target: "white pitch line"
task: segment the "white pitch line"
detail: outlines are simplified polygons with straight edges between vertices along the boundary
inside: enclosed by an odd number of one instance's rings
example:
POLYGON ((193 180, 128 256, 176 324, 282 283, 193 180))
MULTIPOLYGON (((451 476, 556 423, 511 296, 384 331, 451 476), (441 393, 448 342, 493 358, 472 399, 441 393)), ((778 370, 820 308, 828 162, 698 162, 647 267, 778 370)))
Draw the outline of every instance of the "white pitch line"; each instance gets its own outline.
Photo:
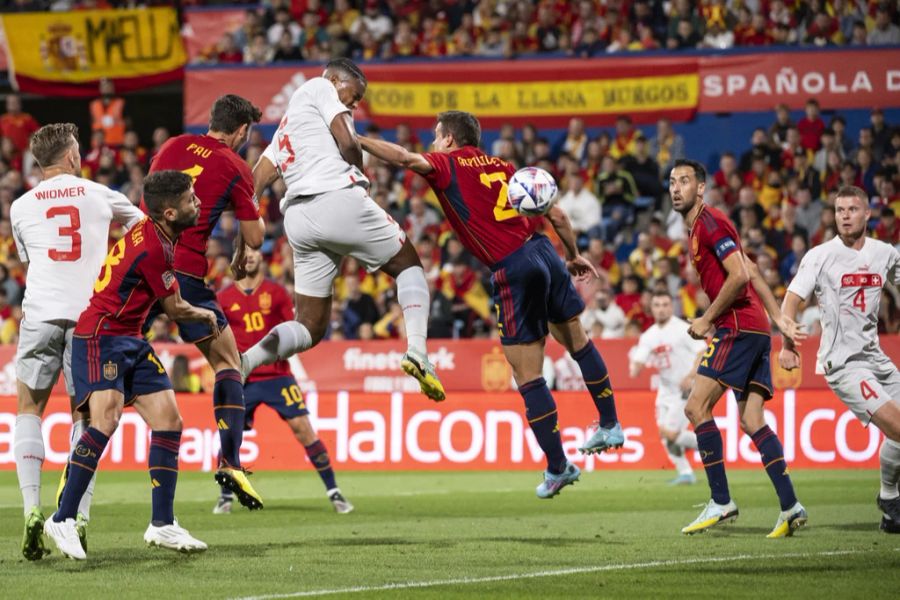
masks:
POLYGON ((372 586, 359 586, 342 588, 314 590, 277 594, 243 597, 235 600, 268 600, 352 593, 360 593, 397 590, 453 585, 461 585, 508 581, 554 576, 603 572, 648 569, 652 568, 700 564, 784 558, 807 558, 841 556, 874 552, 870 550, 839 550, 810 553, 794 553, 759 555, 743 555, 675 560, 663 560, 637 563, 571 568, 505 575, 473 578, 459 578, 413 582, 405 582, 372 586))

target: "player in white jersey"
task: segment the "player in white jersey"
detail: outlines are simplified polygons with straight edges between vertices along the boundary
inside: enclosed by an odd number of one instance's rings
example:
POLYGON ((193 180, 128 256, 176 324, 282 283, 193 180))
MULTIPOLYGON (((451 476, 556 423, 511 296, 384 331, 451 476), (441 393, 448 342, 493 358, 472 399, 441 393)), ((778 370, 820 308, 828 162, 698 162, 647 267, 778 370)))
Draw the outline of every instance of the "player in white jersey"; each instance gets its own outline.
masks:
MULTIPOLYGON (((40 507, 40 475, 45 454, 40 420, 62 369, 70 398, 75 394, 71 374, 71 342, 74 325, 91 297, 94 281, 106 257, 110 223, 114 220, 130 228, 145 215, 124 196, 97 183, 79 177, 81 166, 76 126, 69 123, 45 125, 33 135, 31 152, 42 170, 42 181, 11 204, 10 216, 14 238, 20 259, 27 265, 26 286, 16 359, 18 405, 14 442, 14 453, 26 519, 22 550, 26 560, 38 560, 48 552, 41 537, 44 520, 40 507)), ((79 440, 85 425, 80 413, 73 413, 72 440, 79 440)), ((81 535, 88 518, 91 488, 79 508, 81 535)))
POLYGON ((427 282, 417 252, 400 227, 367 193, 369 183, 362 171, 362 151, 355 132, 351 113, 363 96, 368 82, 355 64, 344 58, 328 63, 322 77, 309 79, 294 94, 272 141, 254 168, 254 184, 257 196, 280 174, 288 189, 280 204, 286 235, 294 253, 294 279, 297 320, 280 324, 241 357, 244 377, 259 365, 269 364, 314 346, 324 337, 331 313, 333 281, 343 256, 352 255, 371 271, 381 270, 396 279, 398 300, 402 308, 409 349, 400 362, 403 370, 418 380, 423 393, 435 401, 444 400, 444 391, 427 356, 426 337, 430 298, 427 282))
MULTIPOLYGON (((797 274, 788 287, 782 310, 787 317, 794 318, 801 303, 815 293, 821 312, 822 333, 817 358, 817 373, 823 373, 831 389, 865 425, 874 424, 887 436, 880 449, 881 489, 876 501, 883 514, 881 529, 891 533, 900 533, 900 387, 900 375, 897 368, 880 347, 877 329, 882 288, 888 281, 900 285, 900 253, 892 246, 866 236, 866 227, 870 214, 867 193, 858 187, 848 186, 839 189, 835 198, 835 212, 838 235, 830 241, 813 248, 802 259, 797 274)), ((787 340, 778 360, 782 367, 790 370, 801 365, 797 351, 787 340)))
POLYGON ((662 442, 670 459, 676 468, 678 476, 669 483, 672 485, 694 484, 696 480, 686 452, 697 449, 697 439, 684 412, 698 358, 707 348, 705 340, 696 340, 688 334, 689 324, 678 317, 673 316, 673 300, 668 291, 655 291, 651 301, 651 310, 655 323, 640 336, 638 344, 629 351, 629 369, 631 377, 636 377, 645 366, 656 368, 660 377, 656 400, 656 420, 662 442))

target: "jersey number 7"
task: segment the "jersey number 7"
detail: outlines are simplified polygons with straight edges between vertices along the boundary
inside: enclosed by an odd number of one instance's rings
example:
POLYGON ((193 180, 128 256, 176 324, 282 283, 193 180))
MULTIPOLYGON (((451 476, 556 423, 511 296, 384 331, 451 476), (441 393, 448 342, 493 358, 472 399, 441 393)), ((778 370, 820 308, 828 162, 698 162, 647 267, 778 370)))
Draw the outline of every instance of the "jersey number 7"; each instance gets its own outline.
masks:
POLYGON ((481 173, 480 178, 480 182, 487 187, 491 188, 494 182, 500 181, 501 185, 493 212, 494 217, 496 221, 501 222, 520 215, 514 208, 509 207, 507 193, 508 188, 507 181, 507 174, 501 171, 490 173, 481 173))

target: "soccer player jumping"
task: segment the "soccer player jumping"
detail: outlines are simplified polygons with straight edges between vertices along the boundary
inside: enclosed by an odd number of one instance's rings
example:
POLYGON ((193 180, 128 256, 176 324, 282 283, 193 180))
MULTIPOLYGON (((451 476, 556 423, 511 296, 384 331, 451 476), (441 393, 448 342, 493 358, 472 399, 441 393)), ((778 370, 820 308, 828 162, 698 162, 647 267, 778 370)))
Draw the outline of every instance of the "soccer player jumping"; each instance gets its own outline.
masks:
POLYGON ((728 217, 716 209, 703 204, 707 171, 696 161, 683 159, 676 161, 670 174, 669 189, 674 209, 681 214, 690 230, 690 257, 701 279, 702 287, 712 302, 703 316, 694 320, 688 330, 692 338, 701 339, 713 334, 708 350, 702 357, 685 411, 694 428, 712 496, 700 515, 681 531, 686 534, 698 533, 721 523, 732 521, 738 516, 738 507, 730 496, 725 469, 722 437, 711 412, 727 388, 732 388, 737 394, 742 429, 753 441, 779 498, 781 510, 774 527, 767 537, 776 538, 789 536, 808 521, 806 511, 796 498, 780 440, 764 421, 763 403, 772 397, 770 361, 771 343, 767 311, 787 339, 798 340, 803 337, 796 323, 782 314, 777 302, 752 261, 743 254, 738 234, 728 217))
MULTIPOLYGON (((900 252, 894 247, 866 236, 866 227, 870 214, 867 192, 855 186, 846 186, 837 191, 834 204, 838 235, 830 241, 810 250, 802 259, 797 274, 789 286, 781 309, 787 317, 794 318, 801 302, 815 292, 822 314, 822 330, 816 368, 817 373, 824 373, 827 383, 844 404, 866 425, 873 423, 887 436, 880 447, 881 488, 876 500, 883 513, 880 529, 889 533, 900 533, 900 493, 897 488, 900 472, 900 372, 881 348, 878 337, 878 319, 882 288, 889 280, 900 284, 900 252)), ((787 340, 779 358, 781 367, 791 370, 800 366, 800 358, 792 344, 787 340)))
POLYGON ((360 137, 362 148, 386 162, 409 169, 425 177, 436 194, 448 220, 463 245, 492 271, 493 297, 498 318, 503 348, 526 406, 526 416, 540 446, 547 457, 547 469, 537 491, 538 498, 551 498, 580 477, 580 469, 566 459, 559 432, 557 407, 542 374, 545 341, 548 333, 563 344, 578 364, 600 417, 598 428, 580 450, 587 453, 600 452, 623 446, 625 437, 617 418, 613 393, 606 365, 579 323, 579 317, 585 306, 572 284, 571 275, 581 277, 598 276, 594 267, 578 253, 570 222, 562 209, 554 206, 546 216, 565 246, 566 262, 561 261, 548 238, 537 232, 540 220, 524 218, 507 203, 507 183, 516 168, 505 160, 483 154, 478 148, 481 130, 478 120, 468 112, 448 111, 438 115, 433 152, 411 153, 401 146, 384 141, 360 137))

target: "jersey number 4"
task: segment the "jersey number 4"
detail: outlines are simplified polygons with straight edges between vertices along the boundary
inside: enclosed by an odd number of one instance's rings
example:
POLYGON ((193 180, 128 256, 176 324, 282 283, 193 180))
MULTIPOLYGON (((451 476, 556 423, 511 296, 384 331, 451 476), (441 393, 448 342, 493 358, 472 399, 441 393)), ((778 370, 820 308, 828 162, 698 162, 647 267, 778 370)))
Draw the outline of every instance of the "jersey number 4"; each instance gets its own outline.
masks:
POLYGON ((45 216, 48 220, 58 216, 63 217, 68 217, 68 225, 59 226, 58 233, 61 238, 68 237, 71 241, 71 246, 69 250, 48 249, 48 256, 51 260, 59 262, 70 262, 79 260, 81 257, 82 237, 79 231, 80 227, 80 213, 78 208, 74 206, 55 206, 48 209, 45 216))
POLYGON ((854 296, 852 301, 852 305, 857 308, 862 312, 866 312, 866 305, 865 288, 860 288, 854 296))
POLYGON ((501 185, 493 212, 494 217, 496 221, 501 222, 519 216, 516 210, 509 206, 507 194, 508 187, 507 182, 507 174, 504 172, 494 172, 492 173, 482 173, 480 176, 480 182, 487 187, 491 188, 495 182, 499 181, 501 185))

